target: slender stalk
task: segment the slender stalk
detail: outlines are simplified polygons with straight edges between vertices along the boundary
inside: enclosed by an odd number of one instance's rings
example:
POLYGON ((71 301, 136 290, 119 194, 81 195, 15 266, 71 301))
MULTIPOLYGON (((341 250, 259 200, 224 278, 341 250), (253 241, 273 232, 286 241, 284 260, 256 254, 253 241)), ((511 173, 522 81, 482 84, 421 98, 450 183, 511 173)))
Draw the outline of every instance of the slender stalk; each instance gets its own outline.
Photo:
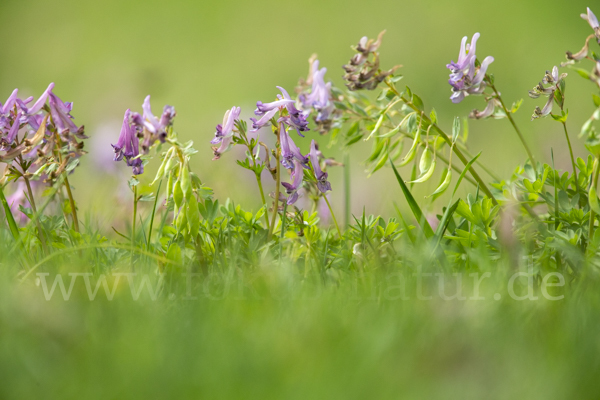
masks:
POLYGON ((255 173, 256 178, 260 193, 263 206, 265 207, 265 212, 264 217, 265 215, 266 226, 269 227, 270 223, 268 215, 268 210, 266 200, 264 193, 261 177, 261 173, 255 173))
POLYGON ((131 236, 132 246, 136 245, 135 244, 136 227, 137 207, 137 185, 133 186, 133 210, 132 231, 132 238, 131 236))
POLYGON ((146 248, 148 252, 150 249, 151 239, 152 235, 153 223, 154 221, 158 198, 160 191, 160 190, 162 183, 162 179, 161 179, 158 186, 155 197, 154 205, 152 211, 150 222, 150 223, 146 248))
POLYGON ((284 129, 281 123, 276 133, 277 137, 277 142, 275 158, 276 158, 276 183, 274 205, 273 212, 272 216, 271 223, 268 234, 268 241, 271 237, 274 229, 276 218, 278 211, 278 206, 280 191, 280 183, 281 179, 280 172, 280 133, 281 129, 284 129))
MULTIPOLYGON (((597 188, 598 184, 598 180, 600 169, 600 159, 596 156, 594 163, 593 174, 592 176, 591 187, 597 188)), ((588 234, 588 245, 592 240, 594 231, 595 221, 595 212, 592 210, 590 210, 590 214, 588 234)))
MULTIPOLYGON (((263 206, 265 207, 265 214, 266 227, 270 227, 269 219, 268 214, 268 210, 263 188, 261 176, 261 173, 256 171, 256 161, 254 155, 253 150, 250 145, 245 134, 243 134, 243 139, 245 140, 248 150, 252 156, 253 168, 259 189, 263 206)), ((268 153, 267 156, 268 158, 268 153)))
MULTIPOLYGON (((135 247, 136 227, 137 205, 137 185, 133 185, 133 215, 132 224, 131 243, 131 247, 134 248, 135 247)), ((133 271, 134 267, 134 253, 132 250, 131 255, 131 268, 133 271)))
MULTIPOLYGON (((460 150, 456 146, 452 146, 452 139, 436 124, 432 123, 430 119, 425 115, 423 115, 423 119, 432 125, 448 145, 453 148, 453 151, 465 166, 469 162, 460 150)), ((472 164, 469 169, 472 176, 478 184, 480 188, 492 201, 495 206, 499 204, 481 178, 475 170, 472 164)), ((404 103, 415 111, 421 114, 421 111, 409 100, 404 98, 390 82, 386 80, 388 86, 404 103)))
POLYGON ((344 154, 344 197, 345 195, 344 204, 344 220, 346 228, 350 225, 351 205, 351 185, 350 174, 351 176, 350 167, 350 160, 349 153, 347 150, 344 154))
POLYGON ((537 164, 529 147, 526 142, 524 137, 517 126, 511 114, 508 110, 503 101, 500 94, 492 83, 490 86, 494 92, 510 122, 522 143, 534 168, 534 171, 537 171, 537 164))
POLYGON ((72 193, 70 184, 68 180, 67 174, 65 171, 64 176, 65 182, 64 182, 69 200, 71 208, 71 211, 73 219, 73 227, 75 231, 79 233, 80 232, 79 227, 79 223, 76 210, 75 202, 72 193))
POLYGON ((328 207, 331 214, 333 220, 337 229, 340 238, 342 238, 342 234, 340 229, 333 211, 329 201, 327 198, 327 197, 324 193, 323 197, 328 207))
POLYGON ((565 136, 568 144, 569 150, 572 166, 573 172, 573 176, 575 181, 576 191, 579 195, 580 192, 575 161, 571 144, 567 128, 566 123, 564 120, 562 123, 564 128, 565 136))
MULTIPOLYGON (((31 205, 34 215, 37 215, 37 209, 34 198, 31 186, 28 178, 24 174, 22 177, 25 181, 28 193, 29 201, 31 205)), ((45 239, 41 225, 37 217, 35 222, 37 226, 39 237, 42 247, 44 254, 47 254, 47 249, 45 239)))

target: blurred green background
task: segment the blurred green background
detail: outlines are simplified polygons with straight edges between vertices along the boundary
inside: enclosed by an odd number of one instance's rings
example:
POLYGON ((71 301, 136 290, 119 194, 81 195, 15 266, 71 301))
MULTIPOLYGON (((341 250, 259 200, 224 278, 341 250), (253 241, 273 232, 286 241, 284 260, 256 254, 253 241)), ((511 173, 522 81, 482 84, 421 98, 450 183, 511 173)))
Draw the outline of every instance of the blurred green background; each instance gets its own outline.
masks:
MULTIPOLYGON (((25 94, 38 96, 50 82, 57 82, 55 91, 64 101, 73 101, 76 122, 85 125, 91 138, 87 148, 91 153, 73 178, 81 208, 107 203, 106 190, 130 174, 124 163, 112 163, 110 143, 116 140, 125 108, 140 111, 144 96, 150 93, 156 114, 168 103, 177 107, 176 129, 184 139, 193 139, 199 152, 192 167, 221 200, 230 197, 250 207, 260 204, 251 173, 234 165, 239 152, 228 153, 219 161, 213 161, 209 141, 227 108, 242 106, 242 115, 249 118, 257 100, 269 101, 277 94, 276 84, 291 90, 308 71, 307 58, 316 51, 323 66, 329 67, 326 78, 341 86, 342 65, 352 56, 351 46, 364 34, 374 38, 381 29, 388 29, 381 48, 383 68, 403 63, 404 82, 424 99, 427 110, 434 106, 446 128, 454 115, 465 116, 471 109, 485 106, 481 98, 468 98, 458 106, 451 103, 446 64, 457 56, 462 36, 482 32, 477 51, 481 58, 491 54, 496 58, 490 69, 507 103, 526 98, 516 117, 531 146, 542 160, 549 162, 551 146, 557 151, 558 166, 569 167, 561 125, 549 119, 529 122, 534 105, 543 105, 544 99, 530 100, 526 93, 543 77, 544 71, 564 60, 565 50, 578 51, 591 28, 578 16, 590 2, 553 0, 488 2, 464 0, 450 2, 432 1, 415 2, 384 0, 374 3, 352 0, 290 2, 258 1, 146 1, 114 0, 92 1, 73 0, 41 1, 1 0, 0 5, 0 25, 3 31, 3 61, 0 65, 0 98, 7 97, 16 86, 25 94), (104 170, 118 176, 103 175, 104 170)), ((483 149, 483 160, 505 177, 526 157, 507 121, 472 121, 469 147, 474 153, 483 149)), ((370 144, 360 143, 354 147, 352 156, 353 212, 385 212, 391 204, 388 196, 401 196, 397 186, 389 184, 393 176, 387 168, 367 180, 364 167, 358 164, 370 144)), ((567 95, 571 129, 574 134, 592 111, 591 84, 571 73, 567 95)), ((332 172, 334 206, 341 210, 341 170, 332 172)), ((297 144, 307 150, 312 133, 297 144)), ((325 154, 339 157, 340 149, 329 149, 325 154)), ((576 140, 575 149, 584 155, 582 144, 576 140)))

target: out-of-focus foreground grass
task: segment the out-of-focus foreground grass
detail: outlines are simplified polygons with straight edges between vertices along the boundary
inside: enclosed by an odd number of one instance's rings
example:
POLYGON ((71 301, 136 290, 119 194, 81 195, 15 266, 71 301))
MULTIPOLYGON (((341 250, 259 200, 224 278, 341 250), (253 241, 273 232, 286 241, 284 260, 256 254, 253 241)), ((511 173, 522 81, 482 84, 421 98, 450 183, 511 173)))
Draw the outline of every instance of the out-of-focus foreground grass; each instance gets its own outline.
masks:
MULTIPOLYGON (((329 67, 327 77, 341 87, 342 66, 353 54, 349 47, 365 34, 373 38, 380 30, 387 29, 382 49, 382 68, 403 63, 404 82, 423 98, 428 109, 434 106, 446 128, 455 115, 464 116, 472 109, 485 107, 481 98, 469 98, 459 105, 450 104, 447 63, 457 57, 461 38, 481 31, 477 54, 496 57, 490 69, 507 102, 526 99, 516 118, 540 161, 550 162, 550 148, 564 149, 563 127, 551 120, 528 121, 537 101, 527 98, 527 93, 552 66, 564 61, 565 50, 578 51, 590 28, 579 16, 590 3, 582 0, 566 2, 560 0, 487 2, 464 0, 451 2, 429 1, 414 2, 385 0, 372 4, 354 0, 307 1, 299 3, 266 1, 242 2, 105 0, 97 3, 77 0, 41 1, 3 0, 0 5, 0 24, 3 34, 3 62, 0 66, 0 98, 18 86, 24 94, 39 95, 50 81, 56 82, 56 92, 64 99, 75 103, 74 112, 77 122, 85 125, 91 138, 87 148, 91 154, 73 179, 83 210, 99 204, 96 211, 107 212, 103 204, 112 200, 103 193, 130 173, 124 165, 112 163, 110 143, 116 140, 125 108, 141 111, 142 99, 149 93, 156 111, 166 104, 174 105, 178 112, 175 128, 184 139, 193 139, 199 152, 192 167, 221 200, 230 197, 237 200, 249 191, 256 192, 248 173, 234 164, 235 151, 212 163, 209 139, 226 109, 239 105, 245 118, 251 116, 257 100, 268 101, 276 95, 276 84, 291 90, 308 71, 307 58, 317 52, 323 66, 329 67)), ((472 121, 469 144, 475 153, 483 149, 481 160, 505 177, 526 157, 507 121, 472 121)), ((365 205, 369 213, 391 211, 391 203, 381 199, 400 196, 388 167, 368 180, 360 163, 370 143, 356 144, 352 155, 353 209, 358 214, 365 205)), ((573 73, 568 82, 569 123, 574 133, 591 112, 590 86, 573 73)), ((332 170, 334 208, 341 209, 341 170, 332 170)), ((566 153, 555 151, 557 166, 570 166, 566 153)), ((258 196, 244 196, 246 206, 259 206, 258 196)), ((340 149, 328 149, 325 153, 339 157, 340 149)), ((310 140, 296 141, 306 151, 310 140)), ((575 150, 582 155, 584 146, 576 141, 575 150)), ((148 166, 149 176, 157 165, 148 166)))
MULTIPOLYGON (((69 301, 62 300, 58 290, 52 301, 45 301, 41 289, 30 280, 21 286, 7 285, 6 268, 0 281, 0 398, 78 398, 95 399, 118 398, 304 399, 308 398, 379 399, 416 398, 507 399, 592 398, 597 392, 599 321, 596 317, 600 299, 596 290, 567 291, 565 301, 514 301, 507 296, 496 274, 483 285, 480 294, 486 300, 442 301, 437 294, 436 279, 429 278, 421 289, 409 278, 406 285, 408 300, 400 299, 399 280, 390 280, 391 275, 371 273, 342 279, 339 285, 322 285, 318 280, 302 279, 284 267, 276 270, 257 270, 240 279, 235 269, 193 286, 194 300, 160 298, 154 302, 144 295, 137 302, 132 301, 127 284, 119 285, 114 301, 108 302, 103 292, 93 301, 88 301, 81 281, 77 284, 69 301), (417 300, 417 290, 426 295, 434 295, 432 300, 417 300), (495 291, 504 295, 498 302, 492 298, 495 291)), ((463 293, 470 297, 475 294, 467 283, 463 293)))

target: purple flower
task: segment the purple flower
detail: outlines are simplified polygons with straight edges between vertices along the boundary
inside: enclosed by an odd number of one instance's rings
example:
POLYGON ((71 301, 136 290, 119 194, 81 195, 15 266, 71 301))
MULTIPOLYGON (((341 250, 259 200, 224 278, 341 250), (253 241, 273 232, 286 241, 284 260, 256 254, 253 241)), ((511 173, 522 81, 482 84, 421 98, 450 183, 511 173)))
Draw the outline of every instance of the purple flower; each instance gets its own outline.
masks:
POLYGON ((10 112, 14 106, 16 102, 18 93, 18 89, 15 89, 11 94, 1 109, 0 112, 4 115, 8 114, 10 112))
MULTIPOLYGON (((301 137, 305 137, 300 132, 309 130, 308 125, 305 114, 294 106, 294 102, 285 105, 289 115, 282 117, 285 123, 290 126, 294 128, 301 137)), ((282 93, 285 100, 292 100, 288 93, 284 88, 277 86, 277 87, 282 93)))
POLYGON ((318 122, 329 120, 330 115, 334 109, 333 103, 330 101, 331 97, 331 83, 325 83, 324 76, 327 70, 326 68, 319 69, 319 61, 315 60, 312 65, 312 70, 309 78, 312 82, 312 85, 310 94, 301 94, 299 98, 305 108, 314 108, 318 113, 316 120, 318 122))
POLYGON ((40 97, 29 110, 24 110, 26 114, 31 115, 35 114, 41 110, 45 104, 49 96, 55 85, 54 83, 50 83, 50 84, 40 97))
POLYGON ((476 43, 480 35, 479 33, 475 33, 470 44, 467 44, 467 36, 463 37, 457 62, 452 61, 445 66, 451 71, 449 83, 452 87, 453 94, 450 98, 453 103, 460 103, 467 95, 482 94, 486 86, 484 80, 487 69, 494 60, 491 56, 486 57, 481 64, 480 67, 476 67, 476 43))
POLYGON ((282 157, 281 162, 284 167, 290 169, 294 171, 296 164, 294 160, 298 161, 301 166, 308 169, 308 164, 309 158, 301 154, 300 150, 289 135, 282 123, 280 121, 280 133, 281 153, 282 157))
POLYGON ((230 110, 227 110, 225 114, 223 119, 223 123, 216 126, 216 130, 215 137, 211 140, 211 144, 218 144, 222 142, 224 138, 228 137, 233 135, 234 121, 238 119, 241 111, 241 107, 234 107, 230 110))
POLYGON ((251 117, 250 119, 252 122, 252 127, 249 132, 255 132, 257 131, 264 126, 270 123, 271 119, 274 117, 278 110, 279 109, 275 108, 271 110, 264 113, 259 120, 255 120, 257 119, 251 117))
POLYGON ((303 180, 303 169, 301 164, 298 160, 294 160, 295 168, 294 166, 292 174, 293 181, 291 184, 283 181, 282 185, 285 187, 286 193, 288 196, 287 200, 287 204, 290 205, 294 204, 298 199, 298 190, 301 188, 303 180))
POLYGON ((325 193, 332 190, 331 185, 327 180, 328 176, 327 172, 322 171, 320 165, 317 146, 315 140, 312 140, 311 145, 311 149, 309 155, 311 163, 317 182, 318 189, 323 193, 325 193))
POLYGON ((139 139, 135 134, 135 130, 131 123, 131 112, 128 108, 125 113, 121 130, 117 143, 112 145, 115 154, 113 159, 116 161, 120 161, 125 157, 127 165, 132 167, 133 174, 138 175, 143 173, 143 166, 142 161, 139 157, 139 139))
POLYGON ((295 107, 295 101, 291 99, 287 91, 281 87, 277 86, 278 89, 282 92, 283 96, 278 95, 278 100, 270 103, 263 103, 260 101, 257 102, 257 108, 254 113, 262 118, 258 121, 254 118, 251 119, 253 123, 252 130, 254 132, 267 124, 274 117, 276 112, 280 111, 284 108, 288 111, 288 115, 283 116, 279 119, 285 123, 285 124, 294 128, 300 136, 305 137, 300 132, 309 130, 306 115, 295 107))
POLYGON ((215 144, 221 143, 220 148, 213 147, 214 156, 213 160, 219 159, 222 154, 230 150, 233 144, 233 131, 235 124, 235 122, 239 117, 242 108, 233 106, 231 110, 226 111, 222 124, 217 125, 216 130, 215 137, 210 143, 215 144))
POLYGON ((137 117, 134 122, 146 128, 153 136, 162 142, 164 142, 166 135, 166 128, 172 124, 172 121, 176 114, 174 107, 167 105, 164 108, 160 120, 152 113, 150 101, 150 94, 145 99, 142 106, 143 111, 142 122, 137 117))
POLYGON ((583 19, 587 21, 593 30, 594 30, 595 36, 599 44, 600 44, 600 26, 599 22, 597 18, 588 6, 587 10, 587 14, 583 14, 583 13, 580 15, 583 19))
POLYGON ((64 102, 59 98, 51 90, 48 94, 49 98, 50 111, 53 122, 60 134, 67 132, 76 133, 81 129, 73 123, 73 118, 70 114, 73 104, 69 102, 64 102))

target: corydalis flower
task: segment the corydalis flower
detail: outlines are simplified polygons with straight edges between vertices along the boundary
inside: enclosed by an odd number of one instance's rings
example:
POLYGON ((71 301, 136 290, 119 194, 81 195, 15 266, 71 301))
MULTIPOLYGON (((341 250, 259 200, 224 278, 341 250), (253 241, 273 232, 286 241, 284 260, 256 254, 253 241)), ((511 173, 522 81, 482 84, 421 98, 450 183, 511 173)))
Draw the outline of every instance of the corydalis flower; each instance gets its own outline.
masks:
POLYGON ((548 100, 542 109, 537 105, 532 116, 532 120, 549 115, 551 113, 553 104, 555 91, 559 88, 560 83, 567 75, 566 73, 560 74, 557 66, 554 66, 552 72, 547 71, 542 81, 529 92, 529 96, 532 98, 538 98, 543 95, 548 97, 548 100), (544 87, 544 84, 551 84, 547 87, 544 87))
POLYGON ((143 166, 142 161, 139 157, 139 140, 135 133, 135 129, 132 125, 131 120, 131 112, 128 108, 125 113, 121 130, 117 143, 112 145, 115 154, 114 157, 114 161, 120 161, 125 157, 127 165, 132 167, 132 171, 135 176, 143 173, 143 166))
POLYGON ((281 112, 286 109, 289 115, 282 115, 280 119, 282 121, 287 125, 295 129, 300 136, 305 137, 300 132, 309 130, 305 113, 294 106, 295 102, 284 88, 277 86, 277 87, 282 93, 282 95, 277 95, 278 100, 270 103, 257 102, 257 109, 254 111, 255 115, 261 117, 260 119, 250 118, 252 122, 252 127, 251 132, 255 132, 264 126, 270 123, 270 121, 278 111, 281 112))
POLYGON ((331 184, 327 181, 328 173, 321 170, 319 157, 316 142, 312 139, 311 146, 309 155, 312 167, 316 177, 317 181, 317 187, 322 193, 326 193, 327 191, 331 191, 331 184))
POLYGON ((311 66, 310 72, 305 84, 309 82, 311 86, 310 93, 306 92, 299 95, 299 99, 305 109, 309 110, 314 109, 317 113, 314 119, 321 133, 325 133, 331 129, 331 125, 333 121, 335 109, 331 92, 332 82, 325 83, 324 77, 327 70, 326 68, 319 69, 319 61, 312 56, 309 62, 311 66))
POLYGON ((346 73, 343 77, 349 90, 353 91, 362 89, 373 90, 388 76, 401 66, 395 66, 391 69, 387 71, 381 71, 379 68, 379 55, 377 51, 382 42, 382 38, 385 33, 385 29, 378 36, 377 40, 369 39, 366 36, 361 38, 357 46, 354 48, 357 53, 351 59, 348 64, 343 66, 346 73), (370 55, 373 55, 373 61, 369 60, 370 55))
POLYGON ((143 138, 142 147, 143 154, 147 154, 151 146, 158 141, 164 143, 167 136, 167 129, 173 124, 173 120, 176 115, 174 107, 167 105, 164 106, 160 119, 152 113, 150 101, 150 94, 145 99, 142 106, 143 114, 141 115, 136 112, 131 113, 131 120, 135 133, 141 138, 143 138))
POLYGON ((64 102, 57 96, 53 92, 48 92, 49 100, 50 112, 53 122, 56 127, 59 134, 64 134, 65 132, 74 133, 78 132, 81 128, 77 127, 73 121, 71 114, 73 103, 69 102, 64 102))
POLYGON ((302 167, 308 168, 308 157, 302 155, 299 149, 289 135, 282 123, 280 121, 280 135, 281 153, 282 157, 281 162, 284 167, 293 170, 295 170, 296 163, 293 161, 295 160, 299 162, 302 167))
POLYGON ((230 150, 232 146, 234 128, 235 126, 235 122, 239 117, 242 108, 233 106, 232 109, 226 111, 223 119, 223 123, 216 126, 216 131, 215 136, 211 142, 211 144, 221 144, 220 147, 213 147, 214 156, 213 160, 219 159, 222 154, 230 150))
POLYGON ((293 182, 291 183, 284 182, 282 183, 288 196, 287 200, 287 204, 290 205, 294 204, 299 198, 298 190, 301 188, 303 180, 303 167, 298 160, 294 160, 295 168, 293 168, 292 174, 293 182))
POLYGON ((451 71, 449 83, 452 87, 452 94, 450 98, 453 103, 460 103, 467 95, 482 94, 486 86, 484 80, 488 67, 495 59, 491 56, 486 57, 478 68, 476 65, 476 43, 481 34, 475 33, 472 38, 471 43, 467 45, 467 36, 463 37, 458 58, 456 62, 453 61, 445 66, 451 71))

